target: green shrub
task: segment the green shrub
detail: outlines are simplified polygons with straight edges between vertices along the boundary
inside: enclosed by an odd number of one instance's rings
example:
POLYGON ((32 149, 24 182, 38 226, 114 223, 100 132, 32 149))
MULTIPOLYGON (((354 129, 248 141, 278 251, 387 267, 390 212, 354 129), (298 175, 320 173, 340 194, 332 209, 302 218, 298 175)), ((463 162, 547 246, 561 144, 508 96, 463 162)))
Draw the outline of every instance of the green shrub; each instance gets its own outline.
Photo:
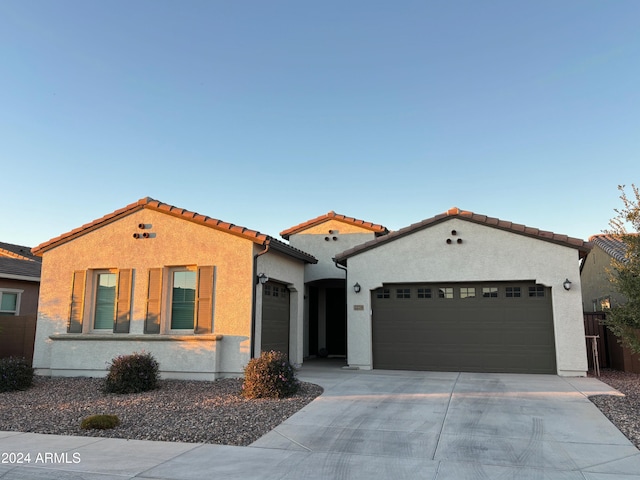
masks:
POLYGON ((32 385, 34 372, 33 368, 27 363, 26 359, 19 357, 9 357, 0 359, 0 392, 3 392, 19 390, 24 390, 32 385))
POLYGON ((100 414, 102 415, 94 415, 84 418, 81 423, 81 429, 99 429, 101 430, 114 428, 120 424, 119 418, 115 415, 100 414))
POLYGON ((108 393, 118 393, 122 394, 143 392, 158 388, 159 372, 159 364, 150 353, 134 353, 130 355, 122 355, 113 359, 108 369, 109 371, 105 380, 104 387, 104 391, 108 393))
POLYGON ((294 394, 298 391, 300 386, 298 381, 295 376, 295 371, 293 367, 289 362, 286 354, 274 351, 263 352, 259 358, 251 359, 244 370, 245 377, 242 387, 242 395, 247 398, 283 398, 294 394))

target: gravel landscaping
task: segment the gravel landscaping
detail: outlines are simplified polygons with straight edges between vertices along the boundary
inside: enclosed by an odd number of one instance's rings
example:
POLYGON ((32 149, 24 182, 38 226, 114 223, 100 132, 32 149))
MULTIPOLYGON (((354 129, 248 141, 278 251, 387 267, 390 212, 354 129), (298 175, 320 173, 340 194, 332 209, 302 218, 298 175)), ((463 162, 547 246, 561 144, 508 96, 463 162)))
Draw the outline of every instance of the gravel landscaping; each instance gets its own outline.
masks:
POLYGON ((590 399, 619 430, 638 448, 640 448, 640 374, 630 373, 613 370, 603 369, 598 379, 616 389, 625 395, 624 397, 608 395, 601 395, 591 396, 590 399))
POLYGON ((35 377, 33 386, 25 391, 0 393, 0 431, 14 431, 52 434, 198 443, 209 443, 244 446, 248 445, 284 421, 322 393, 322 387, 301 381, 301 390, 294 396, 283 399, 245 399, 240 395, 242 379, 223 379, 212 382, 163 380, 159 389, 144 393, 124 395, 102 393, 103 380, 91 378, 57 378, 35 377), (116 414, 121 421, 121 425, 111 430, 81 430, 80 425, 83 418, 94 414, 116 414))

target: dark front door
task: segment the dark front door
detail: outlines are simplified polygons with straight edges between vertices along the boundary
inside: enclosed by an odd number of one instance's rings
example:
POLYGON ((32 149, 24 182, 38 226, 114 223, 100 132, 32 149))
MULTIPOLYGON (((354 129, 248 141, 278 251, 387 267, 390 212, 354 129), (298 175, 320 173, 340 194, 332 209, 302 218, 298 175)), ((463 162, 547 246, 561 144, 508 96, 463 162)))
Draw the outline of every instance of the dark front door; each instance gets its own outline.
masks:
POLYGON ((346 301, 344 288, 326 288, 326 324, 327 348, 329 355, 346 355, 346 301))

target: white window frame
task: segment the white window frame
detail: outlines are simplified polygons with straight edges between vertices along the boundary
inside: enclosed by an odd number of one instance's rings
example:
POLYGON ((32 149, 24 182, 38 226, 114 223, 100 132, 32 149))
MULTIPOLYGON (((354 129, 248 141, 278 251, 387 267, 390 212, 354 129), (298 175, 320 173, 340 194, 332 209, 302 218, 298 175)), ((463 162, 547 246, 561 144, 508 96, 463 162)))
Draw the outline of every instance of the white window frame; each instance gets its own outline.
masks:
POLYGON ((0 306, 3 293, 17 294, 16 305, 16 311, 0 311, 3 316, 17 316, 20 314, 21 298, 22 294, 25 290, 6 288, 2 287, 0 290, 0 306))
POLYGON ((184 266, 170 267, 165 269, 166 275, 163 294, 166 301, 163 306, 165 314, 161 315, 164 320, 164 329, 161 325, 161 330, 168 334, 177 334, 182 335, 195 333, 195 328, 197 301, 198 289, 198 269, 196 265, 188 265, 184 266), (171 313, 172 315, 173 293, 173 277, 175 272, 186 272, 192 272, 196 274, 196 289, 195 293, 196 297, 196 302, 194 302, 194 327, 189 329, 174 329, 171 327, 172 323, 171 313))

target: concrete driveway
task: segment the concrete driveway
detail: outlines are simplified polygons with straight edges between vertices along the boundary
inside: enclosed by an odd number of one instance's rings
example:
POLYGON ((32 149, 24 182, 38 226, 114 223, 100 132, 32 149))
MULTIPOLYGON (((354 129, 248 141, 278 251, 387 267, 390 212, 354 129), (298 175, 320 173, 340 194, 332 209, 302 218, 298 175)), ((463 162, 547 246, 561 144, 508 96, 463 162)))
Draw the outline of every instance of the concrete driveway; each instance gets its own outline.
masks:
POLYGON ((324 394, 249 447, 242 447, 59 436, 0 431, 0 454, 10 452, 53 453, 66 453, 68 462, 24 465, 0 463, 0 476, 3 480, 44 479, 93 479, 97 480, 150 479, 196 480, 213 478, 218 479, 424 479, 431 480, 504 479, 587 480, 640 479, 640 452, 587 400, 587 395, 600 392, 617 393, 595 379, 529 375, 344 370, 331 363, 307 363, 300 372, 300 378, 324 386, 324 394))

